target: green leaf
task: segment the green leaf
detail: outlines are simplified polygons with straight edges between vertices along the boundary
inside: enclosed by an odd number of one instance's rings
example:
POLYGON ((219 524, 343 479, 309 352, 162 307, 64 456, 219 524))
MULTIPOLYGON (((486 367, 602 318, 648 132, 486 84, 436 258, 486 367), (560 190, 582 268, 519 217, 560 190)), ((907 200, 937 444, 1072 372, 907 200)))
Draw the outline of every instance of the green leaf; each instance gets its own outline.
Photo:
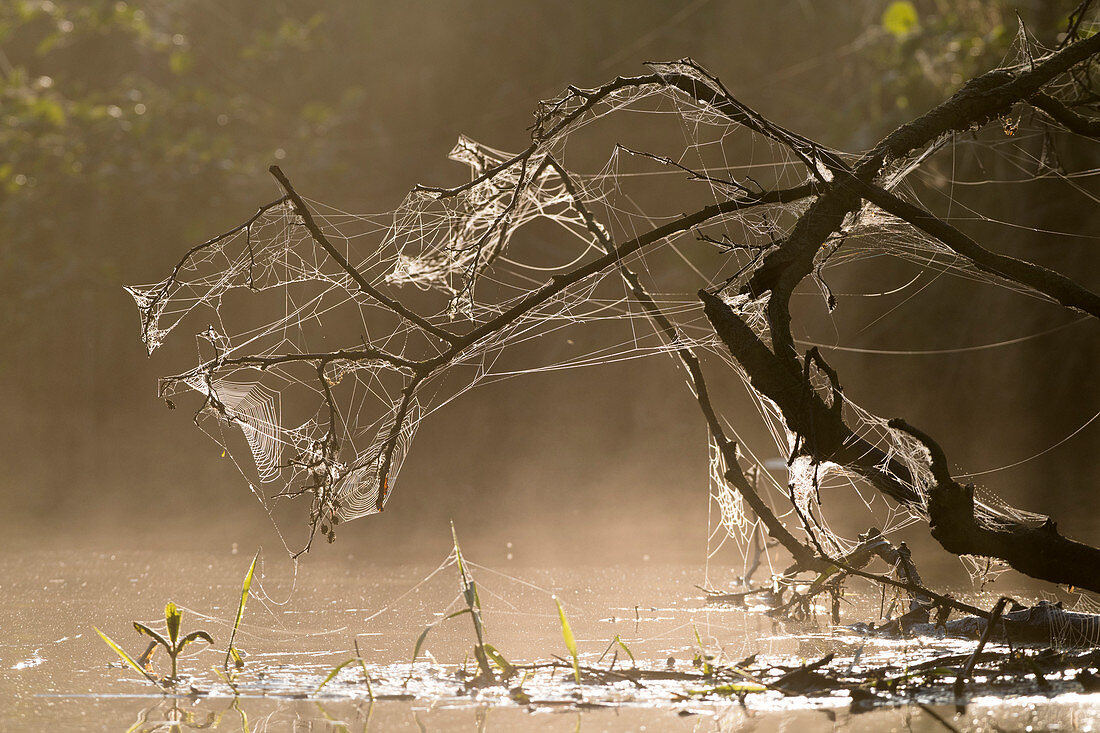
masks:
POLYGON ((615 640, 628 656, 630 658, 633 665, 635 668, 637 666, 635 658, 631 651, 623 641, 617 633, 614 638, 615 640))
POLYGON ((206 631, 198 630, 185 635, 179 644, 179 649, 182 650, 187 645, 199 639, 206 641, 209 645, 214 645, 214 640, 206 631))
POLYGON ((182 615, 174 602, 169 602, 165 608, 165 617, 169 639, 173 649, 176 648, 176 644, 179 637, 179 632, 182 615))
POLYGON ((917 11, 913 3, 906 0, 896 0, 887 7, 882 16, 882 24, 885 30, 898 39, 902 38, 917 28, 919 19, 917 11))
POLYGON ((174 648, 167 639, 166 639, 157 632, 146 626, 138 622, 133 622, 133 626, 138 633, 148 636, 164 647, 169 653, 173 652, 174 648))
MULTIPOLYGON (((237 648, 233 646, 230 646, 227 653, 231 657, 235 669, 239 670, 244 668, 245 663, 241 654, 237 648)), ((228 669, 228 662, 225 668, 228 669)))
POLYGON ((426 637, 434 626, 429 626, 424 629, 418 637, 414 647, 414 652, 412 662, 414 665, 419 655, 421 648, 426 637))
POLYGON ((260 550, 258 549, 254 556, 244 579, 240 600, 230 638, 223 667, 227 670, 231 657, 238 669, 244 666, 243 659, 234 647, 235 638, 243 618, 244 611, 260 550))
POLYGON ((347 660, 336 666, 316 689, 313 694, 319 693, 321 689, 327 685, 331 680, 335 678, 342 669, 356 660, 355 658, 347 660))
POLYGON ((580 685, 580 675, 577 646, 575 638, 568 621, 560 600, 555 597, 554 599, 557 605, 563 638, 565 644, 572 658, 575 682, 580 685))
POLYGON ((510 677, 516 673, 516 668, 506 660, 494 646, 487 643, 483 645, 483 649, 490 660, 498 666, 505 678, 510 677))
POLYGON ((66 116, 65 111, 61 104, 54 99, 44 98, 40 98, 35 100, 31 107, 31 111, 34 115, 48 124, 55 127, 63 127, 66 121, 66 116))
POLYGON ((96 627, 92 626, 96 632, 116 653, 120 658, 124 662, 144 676, 148 680, 155 685, 160 686, 158 681, 149 672, 139 665, 116 643, 96 627))
POLYGON ((696 625, 693 623, 692 625, 696 641, 699 648, 698 658, 702 665, 703 672, 705 676, 710 676, 713 672, 713 668, 709 661, 713 657, 707 654, 696 625))

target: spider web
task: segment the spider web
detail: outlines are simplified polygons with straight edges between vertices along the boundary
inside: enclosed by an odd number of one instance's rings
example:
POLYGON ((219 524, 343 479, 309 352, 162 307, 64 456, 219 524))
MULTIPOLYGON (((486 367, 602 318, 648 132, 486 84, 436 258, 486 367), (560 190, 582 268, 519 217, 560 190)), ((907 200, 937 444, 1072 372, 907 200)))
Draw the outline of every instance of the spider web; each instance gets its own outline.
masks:
MULTIPOLYGON (((717 293, 768 344, 767 295, 754 299, 738 294, 763 259, 790 230, 810 198, 723 212, 594 268, 612 245, 633 240, 703 204, 804 184, 823 174, 822 155, 856 158, 821 149, 743 110, 720 109, 682 88, 723 92, 718 81, 688 60, 652 66, 651 75, 597 90, 570 89, 538 106, 529 151, 514 155, 461 136, 449 157, 470 168, 470 183, 453 188, 416 187, 392 213, 354 214, 308 199, 315 223, 340 257, 325 248, 289 197, 265 205, 244 225, 190 249, 165 280, 128 288, 140 311, 142 339, 151 355, 186 321, 196 338, 198 365, 159 382, 163 399, 196 392, 202 401, 195 420, 233 459, 268 512, 276 501, 308 497, 310 533, 334 537, 336 525, 384 510, 421 421, 476 386, 532 372, 576 368, 692 350, 702 356, 706 369, 734 376, 749 396, 772 443, 755 442, 744 425, 725 423, 760 491, 788 524, 797 527, 792 501, 830 548, 843 552, 855 543, 831 530, 820 502, 821 492, 851 491, 885 533, 894 531, 924 516, 927 505, 887 503, 852 471, 802 455, 777 406, 755 390, 743 369, 718 341, 694 293, 703 287, 717 293), (627 120, 610 134, 628 134, 640 121, 662 130, 665 149, 644 152, 616 142, 601 164, 593 153, 614 120, 627 120), (566 358, 551 357, 538 341, 553 333, 581 327, 595 330, 598 346, 566 358), (631 287, 631 276, 644 283, 653 305, 676 329, 672 339, 631 287), (363 283, 419 313, 420 323, 379 301, 363 283), (440 337, 433 329, 457 335, 458 343, 440 337)), ((868 204, 817 255, 810 294, 831 309, 876 293, 834 294, 826 283, 834 269, 884 256, 913 262, 925 270, 1045 297, 985 273, 931 237, 868 204)), ((887 170, 880 183, 915 201, 909 180, 960 146, 980 147, 1011 162, 1032 179, 1058 179, 1078 186, 1096 170, 1067 174, 1034 158, 1032 142, 1048 133, 1042 128, 997 141, 942 139, 887 170)), ((925 446, 843 396, 846 423, 887 458, 880 468, 924 500, 934 483, 925 446)), ((708 536, 708 561, 730 540, 746 563, 761 526, 723 477, 729 467, 712 439, 709 462, 700 459, 700 485, 708 474, 713 518, 708 536)), ((977 511, 985 522, 1044 520, 1044 516, 1014 511, 989 492, 979 491, 977 511)), ((808 367, 816 392, 828 401, 831 388, 827 375, 808 367)), ((923 285, 916 279, 898 289, 916 295, 923 285)))

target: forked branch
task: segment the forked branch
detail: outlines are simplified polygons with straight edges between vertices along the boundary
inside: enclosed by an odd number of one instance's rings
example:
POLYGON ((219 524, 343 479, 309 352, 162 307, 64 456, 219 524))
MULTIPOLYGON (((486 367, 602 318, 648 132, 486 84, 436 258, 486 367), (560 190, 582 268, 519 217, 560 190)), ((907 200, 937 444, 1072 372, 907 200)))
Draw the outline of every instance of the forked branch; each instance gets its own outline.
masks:
POLYGON ((286 192, 288 198, 294 207, 314 241, 324 249, 357 284, 361 290, 375 300, 415 325, 423 331, 452 344, 458 341, 457 336, 433 324, 398 301, 389 297, 370 284, 356 268, 332 245, 316 223, 304 202, 278 166, 272 165, 269 170, 286 192))

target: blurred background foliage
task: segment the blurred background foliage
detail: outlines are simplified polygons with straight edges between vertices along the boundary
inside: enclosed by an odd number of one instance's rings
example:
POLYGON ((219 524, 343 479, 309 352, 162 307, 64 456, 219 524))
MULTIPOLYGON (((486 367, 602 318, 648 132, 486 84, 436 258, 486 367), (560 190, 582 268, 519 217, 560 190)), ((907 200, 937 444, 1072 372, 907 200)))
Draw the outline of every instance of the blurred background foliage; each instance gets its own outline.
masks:
MULTIPOLYGON (((268 165, 288 155, 324 174, 326 191, 356 195, 361 165, 400 123, 378 103, 398 90, 438 111, 447 107, 428 95, 433 63, 447 64, 445 57, 422 59, 419 67, 388 62, 376 36, 399 15, 418 16, 420 42, 451 32, 467 37, 471 48, 493 49, 500 41, 533 42, 532 57, 538 57, 537 38, 486 33, 475 20, 501 14, 488 28, 509 28, 509 16, 526 15, 528 25, 582 27, 614 22, 619 33, 675 31, 652 26, 661 4, 610 21, 584 3, 507 6, 497 3, 421 4, 415 11, 371 3, 274 2, 263 5, 109 0, 15 0, 0 6, 0 145, 6 153, 0 167, 5 279, 25 308, 6 310, 7 326, 26 327, 30 309, 46 306, 55 287, 85 299, 98 286, 119 284, 119 259, 134 256, 115 237, 107 251, 93 245, 121 220, 158 221, 196 241, 213 233, 203 213, 210 206, 235 205, 246 211, 268 165), (466 15, 465 26, 444 22, 453 15, 466 15)), ((935 1, 920 8, 908 1, 889 3, 878 20, 867 4, 855 3, 826 11, 800 10, 846 25, 859 18, 872 21, 849 44, 824 50, 831 57, 817 77, 824 94, 800 99, 804 111, 826 112, 815 132, 840 148, 857 149, 873 143, 881 133, 937 101, 974 74, 1003 60, 1016 33, 1016 18, 1004 3, 935 1), (867 103, 857 116, 850 105, 826 104, 843 94, 867 103)), ((793 57, 779 78, 801 76, 800 66, 817 61, 793 57)), ((471 100, 489 112, 505 113, 497 99, 471 100)), ((637 73, 637 55, 607 72, 637 73)), ((530 75, 518 72, 505 88, 520 86, 530 75)), ((798 2, 773 15, 800 13, 798 2)), ((1049 12, 1042 22, 1049 27, 1061 17, 1049 12)), ((565 77, 567 70, 549 70, 548 77, 565 77)), ((762 67, 756 78, 771 77, 762 67)))
MULTIPOLYGON (((382 2, 297 0, 229 4, 206 0, 7 0, 0 5, 0 286, 6 302, 0 321, 0 385, 6 404, 1 424, 10 458, 0 489, 9 525, 21 527, 45 520, 117 523, 117 505, 181 510, 196 497, 215 499, 228 512, 253 506, 244 487, 191 425, 153 400, 156 374, 169 370, 164 361, 143 359, 135 311, 121 285, 160 279, 186 248, 238 223, 277 194, 265 168, 278 161, 303 193, 352 212, 391 210, 415 182, 457 183, 465 172, 443 158, 459 132, 504 150, 521 148, 535 103, 571 84, 591 87, 614 76, 642 73, 641 61, 693 56, 721 77, 736 95, 787 127, 844 150, 863 150, 895 126, 933 106, 973 75, 1013 58, 1020 15, 1035 38, 1052 46, 1074 2, 933 0, 814 3, 807 0, 666 3, 658 0, 527 2, 496 0, 382 2)), ((446 471, 454 502, 436 510, 441 518, 468 497, 538 507, 552 492, 532 487, 556 460, 562 485, 577 486, 593 507, 618 505, 622 481, 592 495, 592 487, 633 460, 619 444, 668 446, 667 424, 637 420, 636 410, 614 407, 636 399, 696 423, 689 404, 650 376, 674 371, 663 363, 643 367, 619 388, 602 383, 600 439, 574 435, 549 441, 565 452, 573 441, 595 439, 594 449, 565 467, 533 437, 509 436, 505 446, 455 448, 446 471), (518 468, 499 455, 506 450, 531 458, 518 468)), ((531 384, 516 384, 525 405, 458 403, 450 411, 473 415, 481 427, 469 437, 493 440, 493 428, 542 410, 550 421, 562 394, 576 394, 590 374, 562 377, 556 392, 531 397, 531 384)), ((695 451, 658 469, 654 482, 679 482, 703 492, 702 451, 695 431, 672 441, 695 451)), ((432 504, 432 489, 406 498, 363 533, 390 524, 404 528, 432 504)), ((401 479, 409 492, 433 469, 416 470, 417 458, 445 446, 446 418, 439 433, 423 437, 401 479)), ((703 514, 701 510, 670 532, 677 537, 703 514)), ((878 367, 853 356, 849 367, 873 371, 878 367)), ((1054 205, 1046 215, 1057 220, 1066 212, 1054 205)))
POLYGON ((19 0, 0 9, 3 121, 0 138, 7 159, 0 165, 5 240, 8 244, 5 272, 25 307, 7 314, 20 328, 61 289, 80 300, 91 297, 100 285, 118 289, 121 260, 135 254, 106 232, 122 221, 164 221, 169 228, 184 227, 190 236, 205 238, 211 231, 201 211, 230 197, 246 206, 247 185, 263 175, 270 161, 285 155, 283 145, 330 166, 337 159, 328 135, 362 105, 362 88, 351 84, 333 96, 303 83, 294 88, 276 69, 296 68, 307 62, 325 15, 315 9, 293 15, 294 3, 272 4, 256 15, 257 8, 226 8, 217 4, 19 0))

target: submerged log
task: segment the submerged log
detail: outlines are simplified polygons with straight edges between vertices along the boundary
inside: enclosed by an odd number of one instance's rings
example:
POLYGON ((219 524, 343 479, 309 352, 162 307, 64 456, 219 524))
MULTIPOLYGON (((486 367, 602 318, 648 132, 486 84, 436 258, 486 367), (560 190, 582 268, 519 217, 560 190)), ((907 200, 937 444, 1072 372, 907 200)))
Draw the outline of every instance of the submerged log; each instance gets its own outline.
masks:
MULTIPOLYGON (((1056 644, 1060 646, 1093 646, 1100 640, 1100 615, 1066 610, 1061 602, 1053 603, 1044 600, 1030 607, 1017 604, 998 618, 990 636, 992 640, 1017 644, 1056 644)), ((984 634, 988 623, 987 619, 976 616, 964 616, 941 623, 890 623, 877 628, 865 623, 859 623, 846 627, 858 633, 890 636, 903 635, 978 639, 984 634)))

